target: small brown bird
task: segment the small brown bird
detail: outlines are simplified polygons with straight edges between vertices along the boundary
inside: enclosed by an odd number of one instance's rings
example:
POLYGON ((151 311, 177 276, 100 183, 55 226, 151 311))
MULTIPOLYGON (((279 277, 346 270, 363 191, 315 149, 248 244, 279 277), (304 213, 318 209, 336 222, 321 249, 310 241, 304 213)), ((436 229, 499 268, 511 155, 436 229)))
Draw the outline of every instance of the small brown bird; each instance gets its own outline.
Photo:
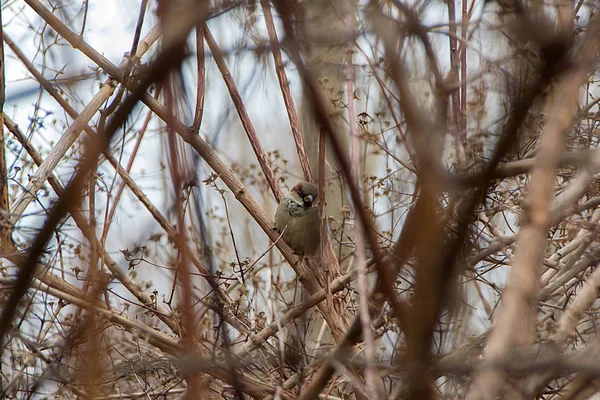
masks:
POLYGON ((318 193, 318 189, 316 185, 305 181, 301 181, 291 189, 289 196, 284 197, 278 206, 275 216, 275 226, 281 233, 286 227, 283 238, 287 243, 296 253, 309 256, 314 254, 318 247, 320 242, 320 224, 318 208, 316 205, 318 193))

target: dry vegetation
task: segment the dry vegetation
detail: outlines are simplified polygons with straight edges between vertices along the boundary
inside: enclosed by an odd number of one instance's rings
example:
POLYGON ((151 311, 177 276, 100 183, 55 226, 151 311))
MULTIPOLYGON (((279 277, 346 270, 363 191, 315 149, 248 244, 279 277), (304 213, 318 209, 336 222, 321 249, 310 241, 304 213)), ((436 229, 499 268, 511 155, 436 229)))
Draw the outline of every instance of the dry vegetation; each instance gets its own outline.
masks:
POLYGON ((597 1, 370 0, 152 1, 110 1, 10 0, 2 3, 0 203, 1 398, 175 399, 258 398, 278 399, 591 398, 600 384, 600 343, 597 336, 600 284, 599 191, 600 152, 598 148, 600 17, 597 1), (272 214, 283 194, 301 178, 319 183, 322 245, 315 258, 298 258, 273 228, 272 214), (129 50, 117 61, 113 48, 129 50))

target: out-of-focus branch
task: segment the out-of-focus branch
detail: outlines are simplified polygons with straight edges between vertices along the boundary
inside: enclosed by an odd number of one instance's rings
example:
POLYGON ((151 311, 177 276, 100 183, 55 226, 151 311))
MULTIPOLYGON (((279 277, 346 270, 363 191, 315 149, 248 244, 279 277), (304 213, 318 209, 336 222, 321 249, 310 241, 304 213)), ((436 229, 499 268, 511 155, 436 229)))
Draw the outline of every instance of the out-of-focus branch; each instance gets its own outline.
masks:
MULTIPOLYGON (((447 79, 453 83, 458 82, 460 86, 458 69, 459 71, 459 52, 457 36, 456 5, 456 0, 447 0, 447 4, 449 20, 449 28, 450 32, 449 39, 450 62, 451 64, 447 79)), ((457 153, 461 155, 461 151, 463 144, 466 140, 466 131, 462 132, 460 127, 461 115, 461 95, 462 89, 460 87, 450 93, 451 101, 452 128, 455 130, 455 145, 457 149, 457 153)))
MULTIPOLYGON (((435 325, 455 278, 458 249, 462 247, 467 234, 470 213, 480 199, 477 192, 464 197, 465 205, 456 218, 457 231, 456 238, 445 238, 444 222, 438 217, 442 209, 439 203, 441 175, 441 160, 444 134, 447 128, 446 119, 448 104, 447 93, 439 71, 438 62, 424 27, 415 11, 400 2, 394 3, 407 18, 408 33, 417 37, 426 49, 427 61, 436 86, 434 99, 430 113, 425 113, 419 106, 409 83, 409 74, 403 62, 393 54, 405 39, 400 28, 386 16, 378 3, 372 1, 370 14, 374 21, 375 33, 382 38, 393 81, 399 92, 401 109, 406 120, 407 128, 418 161, 418 199, 407 219, 411 217, 413 235, 419 235, 414 240, 414 253, 417 261, 415 283, 415 293, 404 330, 406 337, 406 356, 410 366, 407 377, 407 398, 433 399, 432 378, 428 372, 435 325), (431 248, 441 248, 437 251, 432 253, 431 248)), ((406 254, 398 260, 400 266, 406 254)), ((406 250, 398 248, 399 253, 406 250)))
MULTIPOLYGON (((409 397, 429 398, 433 396, 430 377, 425 366, 429 361, 434 327, 450 290, 460 256, 459 250, 465 246, 473 213, 489 186, 488 174, 495 169, 502 158, 511 151, 518 131, 536 97, 560 68, 565 48, 561 43, 552 51, 545 53, 540 76, 527 87, 523 95, 517 98, 490 161, 485 167, 486 173, 476 189, 460 200, 456 200, 456 216, 450 215, 448 219, 455 222, 455 236, 443 241, 445 234, 437 216, 440 207, 438 203, 439 188, 443 175, 439 163, 439 145, 429 143, 429 129, 439 129, 445 120, 444 93, 444 83, 437 79, 439 93, 433 122, 428 124, 422 113, 416 105, 408 86, 406 69, 394 54, 399 42, 394 33, 395 20, 391 20, 374 4, 374 16, 380 23, 374 24, 379 35, 383 38, 392 72, 392 76, 400 92, 400 103, 405 115, 412 141, 419 159, 419 179, 421 187, 420 197, 415 209, 421 208, 419 220, 421 225, 417 256, 418 261, 415 293, 411 315, 411 322, 407 326, 407 349, 412 368, 409 373, 409 397), (442 252, 432 253, 430 249, 444 242, 442 252)), ((409 32, 420 38, 424 45, 431 65, 435 66, 435 58, 430 57, 427 51, 431 47, 418 19, 414 13, 403 10, 408 19, 409 32)), ((433 73, 437 76, 435 67, 433 73)))
MULTIPOLYGON (((586 81, 588 70, 597 63, 596 56, 600 48, 600 20, 596 17, 590 24, 584 40, 576 55, 553 89, 548 101, 545 126, 536 162, 531 174, 531 183, 526 199, 527 220, 523 225, 516 245, 515 256, 510 275, 510 285, 504 290, 503 304, 493 328, 486 348, 485 357, 489 360, 499 359, 533 343, 535 332, 540 269, 551 219, 550 208, 554 179, 558 166, 558 160, 564 145, 564 137, 571 125, 578 98, 579 89, 586 81)), ((496 368, 487 368, 479 371, 475 376, 468 399, 493 399, 501 388, 504 381, 502 370, 496 368)))
POLYGON ((4 251, 10 251, 14 246, 12 240, 12 225, 9 218, 10 212, 8 178, 8 174, 5 151, 7 143, 5 139, 4 126, 4 106, 6 97, 5 74, 5 56, 3 43, 3 39, 5 34, 2 22, 3 11, 0 8, 0 248, 4 251))
MULTIPOLYGON (((191 354, 198 348, 197 333, 199 321, 194 305, 197 301, 191 276, 191 252, 184 206, 180 200, 183 190, 184 182, 191 180, 185 167, 185 154, 172 127, 170 121, 166 121, 166 135, 167 159, 172 187, 172 195, 176 199, 173 205, 176 223, 173 230, 171 239, 177 250, 174 256, 176 264, 174 273, 176 282, 180 284, 181 292, 179 302, 181 309, 181 323, 183 327, 181 334, 182 345, 185 352, 191 354)), ((166 106, 170 111, 172 115, 176 115, 179 97, 177 92, 183 92, 183 78, 180 69, 174 69, 157 81, 157 85, 161 90, 166 106)), ((162 44, 168 46, 171 33, 177 33, 173 26, 179 23, 182 11, 187 12, 192 10, 179 10, 179 4, 171 2, 159 0, 157 12, 162 29, 166 33, 162 44)), ((188 387, 188 399, 193 400, 199 400, 204 393, 205 386, 198 374, 190 374, 186 379, 188 387)), ((208 273, 206 278, 215 291, 215 297, 221 306, 219 287, 208 273)), ((199 1, 201 9, 195 11, 207 16, 206 2, 199 1)), ((233 367, 231 376, 234 383, 234 387, 238 387, 237 375, 233 367)), ((198 28, 203 25, 196 25, 196 33, 198 28)))
MULTIPOLYGON (((600 164, 600 149, 592 149, 590 150, 584 150, 562 153, 559 157, 557 167, 562 168, 567 166, 578 167, 584 167, 588 165, 594 166, 600 164)), ((522 174, 529 173, 536 163, 536 158, 529 158, 521 160, 514 161, 501 164, 490 173, 490 178, 500 180, 522 174)), ((475 185, 482 180, 482 172, 476 172, 457 175, 454 176, 450 175, 446 178, 450 186, 456 185, 465 187, 469 187, 475 185)))

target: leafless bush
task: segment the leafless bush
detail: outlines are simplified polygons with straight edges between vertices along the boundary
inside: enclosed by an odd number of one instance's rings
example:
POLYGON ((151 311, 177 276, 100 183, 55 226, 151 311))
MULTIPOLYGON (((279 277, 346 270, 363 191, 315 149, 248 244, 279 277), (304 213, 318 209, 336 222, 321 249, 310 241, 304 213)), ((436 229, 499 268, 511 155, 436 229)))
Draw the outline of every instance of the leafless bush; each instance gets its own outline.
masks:
POLYGON ((595 341, 600 273, 598 150, 600 23, 596 1, 538 1, 322 1, 198 2, 190 0, 147 2, 72 2, 26 0, 2 2, 2 57, 0 191, 2 398, 140 398, 399 399, 589 398, 597 392, 600 347, 595 341), (303 258, 292 252, 272 223, 276 203, 300 179, 317 182, 320 194, 321 244, 318 255, 303 258))

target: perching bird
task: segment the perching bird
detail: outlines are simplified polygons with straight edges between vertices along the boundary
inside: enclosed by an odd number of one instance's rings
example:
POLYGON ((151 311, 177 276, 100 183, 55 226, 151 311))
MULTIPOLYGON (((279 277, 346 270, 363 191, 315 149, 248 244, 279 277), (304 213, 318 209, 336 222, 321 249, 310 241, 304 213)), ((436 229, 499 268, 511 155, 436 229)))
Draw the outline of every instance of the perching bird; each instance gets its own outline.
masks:
POLYGON ((288 196, 284 197, 278 206, 275 216, 275 227, 281 232, 286 229, 284 233, 283 238, 286 242, 296 253, 309 256, 314 254, 318 247, 320 242, 320 224, 318 208, 316 205, 318 193, 318 189, 316 185, 312 183, 302 181, 293 187, 288 196))

